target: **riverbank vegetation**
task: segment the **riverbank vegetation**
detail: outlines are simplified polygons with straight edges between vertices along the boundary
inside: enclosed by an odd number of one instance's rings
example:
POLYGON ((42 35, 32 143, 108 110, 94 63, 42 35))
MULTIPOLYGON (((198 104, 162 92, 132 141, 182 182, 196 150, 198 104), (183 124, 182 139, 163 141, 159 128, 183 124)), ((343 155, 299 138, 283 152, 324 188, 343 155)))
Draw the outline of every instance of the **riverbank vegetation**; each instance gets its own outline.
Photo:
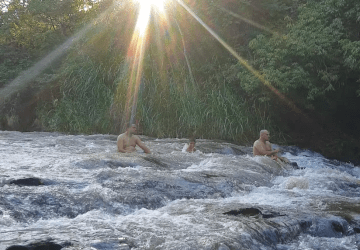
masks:
POLYGON ((271 141, 281 144, 293 144, 317 151, 327 156, 347 161, 360 161, 360 150, 356 142, 359 138, 357 131, 360 127, 360 29, 360 3, 356 0, 247 0, 184 1, 198 19, 176 1, 166 8, 167 19, 161 19, 153 9, 144 47, 143 64, 135 68, 134 58, 137 54, 130 48, 139 10, 133 1, 33 0, 24 1, 12 0, 1 13, 0 42, 1 59, 0 74, 0 87, 10 83, 19 73, 28 68, 69 38, 90 24, 84 35, 45 70, 1 106, 0 129, 59 131, 73 133, 119 133, 123 128, 124 123, 132 120, 139 124, 141 134, 157 137, 187 137, 194 134, 202 138, 230 140, 242 144, 248 144, 257 139, 260 129, 267 128, 274 135, 271 141), (209 28, 227 44, 222 44, 210 33, 209 28), (199 22, 200 18, 207 26, 208 30, 199 22))

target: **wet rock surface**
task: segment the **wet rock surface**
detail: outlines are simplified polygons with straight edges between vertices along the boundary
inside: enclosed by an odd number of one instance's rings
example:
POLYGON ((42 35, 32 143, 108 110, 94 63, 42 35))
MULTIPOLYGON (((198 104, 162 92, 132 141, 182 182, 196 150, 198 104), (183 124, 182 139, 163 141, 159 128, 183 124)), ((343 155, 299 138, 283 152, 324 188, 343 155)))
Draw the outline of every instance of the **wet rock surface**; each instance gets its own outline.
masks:
POLYGON ((38 186, 43 185, 43 181, 42 183, 41 179, 37 178, 23 178, 25 179, 12 180, 8 183, 17 185, 22 186, 38 186))
POLYGON ((251 217, 251 216, 255 216, 265 218, 271 218, 281 216, 286 216, 275 212, 268 212, 264 213, 260 210, 257 208, 245 208, 237 210, 232 210, 228 212, 226 212, 223 214, 236 216, 241 215, 251 217))
POLYGON ((67 243, 58 244, 53 242, 49 240, 45 241, 43 241, 31 243, 25 246, 17 245, 11 246, 5 249, 8 250, 59 250, 63 248, 64 247, 71 246, 71 243, 65 242, 67 243))

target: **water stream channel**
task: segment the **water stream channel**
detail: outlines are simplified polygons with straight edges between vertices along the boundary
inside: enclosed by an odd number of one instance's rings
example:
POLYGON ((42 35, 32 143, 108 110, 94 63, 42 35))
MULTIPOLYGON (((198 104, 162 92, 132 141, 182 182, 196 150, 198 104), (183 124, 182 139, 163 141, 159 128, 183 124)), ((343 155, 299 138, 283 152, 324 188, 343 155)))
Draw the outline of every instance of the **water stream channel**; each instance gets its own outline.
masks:
POLYGON ((198 150, 192 154, 185 152, 186 139, 160 139, 141 137, 152 152, 149 156, 141 152, 126 154, 116 153, 116 135, 65 135, 61 133, 0 131, 0 250, 29 249, 33 250, 48 249, 76 250, 81 249, 103 250, 178 249, 199 249, 218 250, 241 249, 308 250, 313 249, 360 250, 360 168, 351 164, 327 159, 317 153, 295 147, 280 147, 284 156, 297 163, 299 168, 279 164, 266 157, 253 157, 251 148, 228 143, 208 140, 197 140, 196 146, 198 150))

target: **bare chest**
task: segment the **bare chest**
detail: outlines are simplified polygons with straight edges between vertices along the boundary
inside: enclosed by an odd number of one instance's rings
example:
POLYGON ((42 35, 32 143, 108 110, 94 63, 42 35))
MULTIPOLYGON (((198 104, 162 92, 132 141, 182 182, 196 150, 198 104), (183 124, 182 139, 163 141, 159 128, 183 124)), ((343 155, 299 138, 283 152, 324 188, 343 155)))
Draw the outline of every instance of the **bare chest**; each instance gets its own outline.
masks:
POLYGON ((254 149, 256 152, 263 151, 267 151, 272 150, 271 144, 267 142, 266 143, 260 142, 262 141, 257 141, 256 143, 256 147, 254 147, 254 149))
POLYGON ((125 137, 124 136, 123 141, 124 148, 131 147, 129 146, 135 147, 136 145, 136 139, 133 137, 125 137))

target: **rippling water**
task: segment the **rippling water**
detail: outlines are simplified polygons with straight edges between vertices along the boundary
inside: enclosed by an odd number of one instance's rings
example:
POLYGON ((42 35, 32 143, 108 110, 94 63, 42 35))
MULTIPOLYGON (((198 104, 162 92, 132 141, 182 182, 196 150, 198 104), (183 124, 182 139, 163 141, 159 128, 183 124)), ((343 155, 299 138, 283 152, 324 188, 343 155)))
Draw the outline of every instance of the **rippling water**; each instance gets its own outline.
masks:
POLYGON ((186 139, 155 139, 143 137, 144 142, 152 151, 151 156, 143 153, 123 154, 116 153, 116 135, 66 135, 55 133, 27 133, 0 131, 0 250, 6 249, 16 245, 34 249, 34 243, 49 242, 60 245, 65 249, 221 249, 277 249, 281 250, 310 249, 360 249, 360 168, 350 164, 327 159, 316 153, 292 147, 282 147, 283 155, 298 164, 303 169, 295 169, 285 165, 280 165, 265 157, 252 157, 250 148, 233 145, 229 143, 204 140, 197 140, 197 152, 190 154, 185 152, 186 139), (43 185, 35 186, 16 185, 12 183, 25 178, 39 178, 43 185))

